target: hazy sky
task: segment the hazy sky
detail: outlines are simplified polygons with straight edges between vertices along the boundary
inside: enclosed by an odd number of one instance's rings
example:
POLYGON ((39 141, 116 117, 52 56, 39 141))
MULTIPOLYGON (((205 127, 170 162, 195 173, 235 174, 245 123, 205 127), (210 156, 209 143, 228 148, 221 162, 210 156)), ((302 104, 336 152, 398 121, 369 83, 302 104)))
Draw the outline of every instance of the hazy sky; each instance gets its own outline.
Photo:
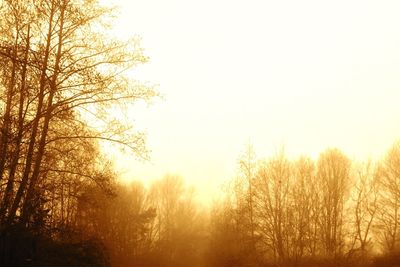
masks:
POLYGON ((148 132, 148 147, 152 151, 150 164, 137 162, 127 156, 117 158, 117 165, 124 173, 125 179, 135 178, 150 181, 167 173, 177 173, 198 187, 199 196, 205 196, 218 191, 221 183, 234 175, 239 154, 249 140, 253 143, 258 156, 270 156, 283 145, 289 157, 305 154, 315 157, 327 147, 339 147, 352 159, 379 158, 400 135, 400 1, 322 1, 296 0, 292 1, 178 0, 107 0, 121 7, 115 30, 122 36, 141 35, 146 53, 151 61, 134 72, 137 79, 154 83, 165 98, 148 107, 137 107, 132 112, 138 128, 148 132))

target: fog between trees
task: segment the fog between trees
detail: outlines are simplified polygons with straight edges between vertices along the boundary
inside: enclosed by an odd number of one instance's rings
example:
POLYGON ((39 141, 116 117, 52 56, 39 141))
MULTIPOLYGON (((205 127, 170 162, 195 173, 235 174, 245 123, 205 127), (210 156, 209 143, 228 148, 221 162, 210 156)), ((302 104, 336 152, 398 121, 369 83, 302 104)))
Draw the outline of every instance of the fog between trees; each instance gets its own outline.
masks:
POLYGON ((99 142, 107 141, 124 147, 139 158, 147 158, 144 136, 131 125, 122 124, 109 109, 124 111, 125 107, 139 101, 149 101, 159 95, 153 88, 124 76, 124 71, 147 61, 138 41, 123 43, 103 37, 110 10, 98 5, 96 0, 0 0, 0 110, 0 266, 258 266, 393 266, 399 262, 400 144, 396 142, 381 161, 364 163, 352 162, 338 149, 327 149, 315 161, 307 157, 290 160, 282 152, 269 159, 258 159, 250 145, 239 158, 237 174, 221 193, 222 198, 210 207, 203 207, 194 200, 195 190, 184 183, 184 178, 168 174, 147 188, 138 182, 126 186, 119 183, 112 165, 99 148, 99 142))

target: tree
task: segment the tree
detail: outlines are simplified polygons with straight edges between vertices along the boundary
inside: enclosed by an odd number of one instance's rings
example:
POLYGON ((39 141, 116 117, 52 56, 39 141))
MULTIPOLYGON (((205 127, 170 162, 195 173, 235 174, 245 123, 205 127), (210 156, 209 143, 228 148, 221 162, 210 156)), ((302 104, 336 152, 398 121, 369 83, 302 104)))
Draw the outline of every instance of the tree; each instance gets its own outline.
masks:
POLYGON ((240 222, 238 221, 236 209, 232 206, 232 202, 227 199, 221 203, 215 203, 210 213, 209 232, 209 239, 207 245, 206 262, 207 266, 218 267, 229 267, 233 266, 237 267, 244 266, 260 266, 253 262, 250 256, 254 253, 245 241, 243 243, 243 236, 249 233, 240 227, 240 222))
POLYGON ((193 190, 186 187, 181 177, 172 175, 166 175, 160 180, 154 183, 150 190, 151 203, 156 208, 157 214, 154 227, 156 230, 155 238, 156 242, 156 249, 158 256, 160 266, 185 266, 189 265, 194 266, 199 265, 202 254, 203 232, 203 218, 196 205, 193 198, 193 190))
MULTIPOLYGON (((45 161, 58 153, 65 153, 55 147, 56 142, 85 142, 89 140, 104 140, 120 144, 129 148, 137 157, 146 157, 143 134, 137 133, 128 125, 121 125, 109 109, 122 108, 138 100, 148 100, 157 94, 152 88, 127 79, 121 74, 127 69, 147 61, 143 54, 138 42, 124 43, 100 37, 103 18, 109 14, 110 10, 99 6, 96 1, 62 0, 42 0, 33 2, 20 0, 3 2, 1 12, 13 14, 1 26, 1 32, 12 32, 0 40, 0 52, 2 63, 5 67, 1 78, 3 91, 1 97, 4 101, 5 108, 0 127, 1 131, 0 181, 7 180, 2 196, 3 221, 12 224, 16 218, 23 223, 29 223, 34 212, 30 203, 36 198, 44 178, 50 180, 55 170, 45 170, 45 161)), ((87 178, 91 176, 86 173, 75 173, 87 178)))
POLYGON ((379 222, 382 238, 382 242, 384 246, 389 252, 393 252, 398 248, 400 201, 400 143, 395 143, 388 152, 384 160, 379 164, 377 172, 377 178, 381 189, 379 192, 379 222))
POLYGON ((251 254, 255 256, 256 242, 255 234, 255 230, 256 224, 255 226, 254 205, 254 190, 253 186, 257 168, 256 158, 254 150, 251 144, 247 144, 245 152, 241 156, 239 160, 239 166, 240 178, 238 179, 243 179, 247 185, 246 192, 247 196, 245 201, 247 202, 248 210, 247 214, 248 214, 249 225, 250 235, 250 248, 254 253, 251 254))
POLYGON ((292 219, 291 218, 294 228, 292 246, 294 262, 296 262, 307 256, 315 257, 318 253, 319 241, 319 233, 320 229, 319 225, 320 215, 320 198, 318 190, 315 164, 310 158, 302 157, 294 163, 293 170, 293 185, 291 189, 291 201, 293 206, 292 219))
POLYGON ((107 18, 112 10, 103 7, 95 0, 2 0, 0 4, 0 15, 4 18, 0 22, 0 182, 0 237, 6 236, 8 229, 21 226, 34 235, 42 234, 54 239, 66 241, 77 223, 79 206, 88 188, 98 188, 105 192, 112 192, 114 175, 105 159, 101 155, 98 143, 106 141, 128 148, 136 157, 147 158, 144 135, 136 131, 131 125, 120 123, 113 110, 122 110, 139 100, 148 101, 158 94, 151 87, 130 79, 124 75, 125 71, 147 61, 137 39, 124 43, 104 37, 107 18))
POLYGON ((364 256, 366 254, 368 247, 371 243, 373 228, 375 222, 377 218, 379 190, 379 185, 371 162, 361 165, 358 169, 356 177, 357 178, 356 183, 354 186, 354 218, 355 238, 354 242, 357 243, 358 248, 364 256))
POLYGON ((152 242, 150 228, 152 223, 156 216, 156 210, 149 204, 148 193, 142 184, 136 182, 128 186, 119 185, 112 196, 106 194, 97 187, 88 187, 84 195, 80 196, 77 222, 81 233, 86 239, 98 239, 103 242, 110 256, 111 262, 113 266, 131 266, 139 263, 146 264, 150 256, 152 242))
POLYGON ((329 149, 320 155, 317 166, 317 175, 320 182, 321 198, 322 203, 321 210, 321 231, 323 246, 326 255, 335 260, 342 255, 344 243, 344 206, 347 199, 347 195, 349 187, 350 162, 348 158, 337 149, 329 149))
POLYGON ((290 212, 290 194, 292 179, 292 171, 290 162, 285 157, 283 153, 263 163, 260 167, 257 173, 256 184, 257 188, 255 194, 257 210, 257 216, 259 223, 259 229, 265 247, 272 251, 272 255, 275 262, 282 264, 291 258, 290 250, 289 237, 291 231, 290 212))

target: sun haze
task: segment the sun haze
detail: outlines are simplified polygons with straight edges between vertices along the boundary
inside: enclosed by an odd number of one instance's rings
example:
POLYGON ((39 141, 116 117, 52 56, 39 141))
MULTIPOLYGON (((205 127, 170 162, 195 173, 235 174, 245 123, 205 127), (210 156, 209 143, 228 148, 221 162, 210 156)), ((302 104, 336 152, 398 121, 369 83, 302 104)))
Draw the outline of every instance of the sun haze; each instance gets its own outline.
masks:
POLYGON ((190 267, 378 267, 400 266, 400 70, 400 1, 248 0, 200 0, 0 0, 0 171, 0 267, 9 266, 190 267))
POLYGON ((197 187, 203 200, 219 190, 222 183, 233 176, 237 168, 237 159, 245 144, 251 141, 258 156, 269 156, 283 145, 289 157, 305 154, 315 157, 327 147, 338 147, 350 157, 361 160, 380 157, 400 135, 399 113, 400 83, 400 18, 398 14, 400 1, 226 1, 185 1, 181 0, 161 1, 152 0, 144 1, 119 0, 106 2, 120 6, 114 32, 122 38, 139 35, 150 62, 132 73, 136 79, 157 83, 163 98, 150 106, 133 107, 131 111, 137 127, 146 131, 151 160, 146 163, 136 161, 128 155, 116 156, 117 165, 125 179, 140 179, 146 182, 160 177, 167 173, 176 173, 197 187))

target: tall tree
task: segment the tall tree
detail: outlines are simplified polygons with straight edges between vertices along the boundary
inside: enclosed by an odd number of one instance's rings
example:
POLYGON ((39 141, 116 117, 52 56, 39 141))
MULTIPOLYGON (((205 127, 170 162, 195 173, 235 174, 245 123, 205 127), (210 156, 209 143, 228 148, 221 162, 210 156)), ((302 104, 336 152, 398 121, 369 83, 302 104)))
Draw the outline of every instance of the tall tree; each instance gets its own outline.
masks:
MULTIPOLYGON (((103 37, 103 18, 109 14, 110 10, 99 5, 97 1, 63 0, 54 0, 28 1, 24 0, 2 2, 1 12, 13 14, 1 23, 1 32, 13 31, 0 40, 0 59, 5 68, 0 79, 3 90, 1 94, 5 107, 0 126, 0 147, 2 151, 0 158, 0 180, 6 179, 5 188, 1 188, 2 196, 1 208, 4 222, 11 224, 17 220, 28 224, 34 212, 30 204, 40 191, 45 179, 51 180, 54 170, 44 168, 46 160, 51 160, 49 156, 63 152, 53 145, 58 142, 85 142, 85 140, 99 140, 108 141, 128 147, 137 157, 146 157, 143 134, 135 132, 132 126, 119 123, 111 109, 123 109, 137 100, 148 100, 157 95, 152 88, 126 78, 123 74, 125 70, 147 61, 137 41, 123 43, 103 37)), ((91 177, 89 173, 74 173, 85 178, 91 177)))
POLYGON ((201 264, 200 258, 202 253, 203 227, 203 219, 194 200, 193 189, 185 185, 181 177, 172 175, 167 175, 153 184, 150 190, 151 202, 156 209, 157 213, 154 226, 157 231, 155 237, 159 260, 163 263, 162 266, 185 266, 189 265, 194 266, 201 264))
POLYGON ((252 144, 248 143, 245 150, 241 156, 239 160, 239 172, 240 179, 243 179, 247 185, 246 192, 247 196, 245 200, 247 203, 248 208, 248 212, 246 212, 248 216, 250 235, 250 248, 255 252, 256 241, 255 234, 255 230, 256 224, 255 226, 254 205, 254 190, 253 186, 256 173, 257 169, 256 157, 252 144))
POLYGON ((317 166, 317 173, 320 184, 322 202, 321 211, 321 231, 323 243, 323 247, 326 255, 335 259, 342 255, 344 243, 344 206, 347 199, 350 180, 350 161, 343 153, 336 149, 329 149, 320 155, 317 166))
POLYGON ((356 181, 354 187, 354 215, 355 241, 357 246, 361 251, 362 254, 366 254, 369 246, 371 243, 374 223, 376 222, 378 210, 379 190, 379 185, 376 174, 371 162, 360 165, 356 173, 356 181))
POLYGON ((318 233, 319 235, 320 202, 317 184, 316 168, 314 162, 310 159, 302 156, 300 159, 294 162, 293 171, 293 183, 291 187, 291 205, 293 205, 293 209, 291 214, 291 218, 293 226, 292 238, 292 253, 293 261, 296 262, 307 256, 315 257, 318 251, 319 241, 318 233))
POLYGON ((379 200, 379 221, 382 238, 382 242, 386 249, 391 252, 398 248, 399 244, 400 206, 400 143, 395 143, 389 151, 384 159, 378 167, 377 176, 381 190, 379 190, 380 195, 379 200))
POLYGON ((260 230, 263 236, 263 242, 268 249, 272 251, 275 262, 281 264, 285 262, 291 257, 289 243, 288 235, 290 231, 290 207, 289 203, 290 199, 290 191, 292 180, 292 170, 291 165, 282 152, 275 157, 263 163, 258 170, 256 181, 257 188, 256 192, 257 210, 258 216, 260 223, 260 230))

